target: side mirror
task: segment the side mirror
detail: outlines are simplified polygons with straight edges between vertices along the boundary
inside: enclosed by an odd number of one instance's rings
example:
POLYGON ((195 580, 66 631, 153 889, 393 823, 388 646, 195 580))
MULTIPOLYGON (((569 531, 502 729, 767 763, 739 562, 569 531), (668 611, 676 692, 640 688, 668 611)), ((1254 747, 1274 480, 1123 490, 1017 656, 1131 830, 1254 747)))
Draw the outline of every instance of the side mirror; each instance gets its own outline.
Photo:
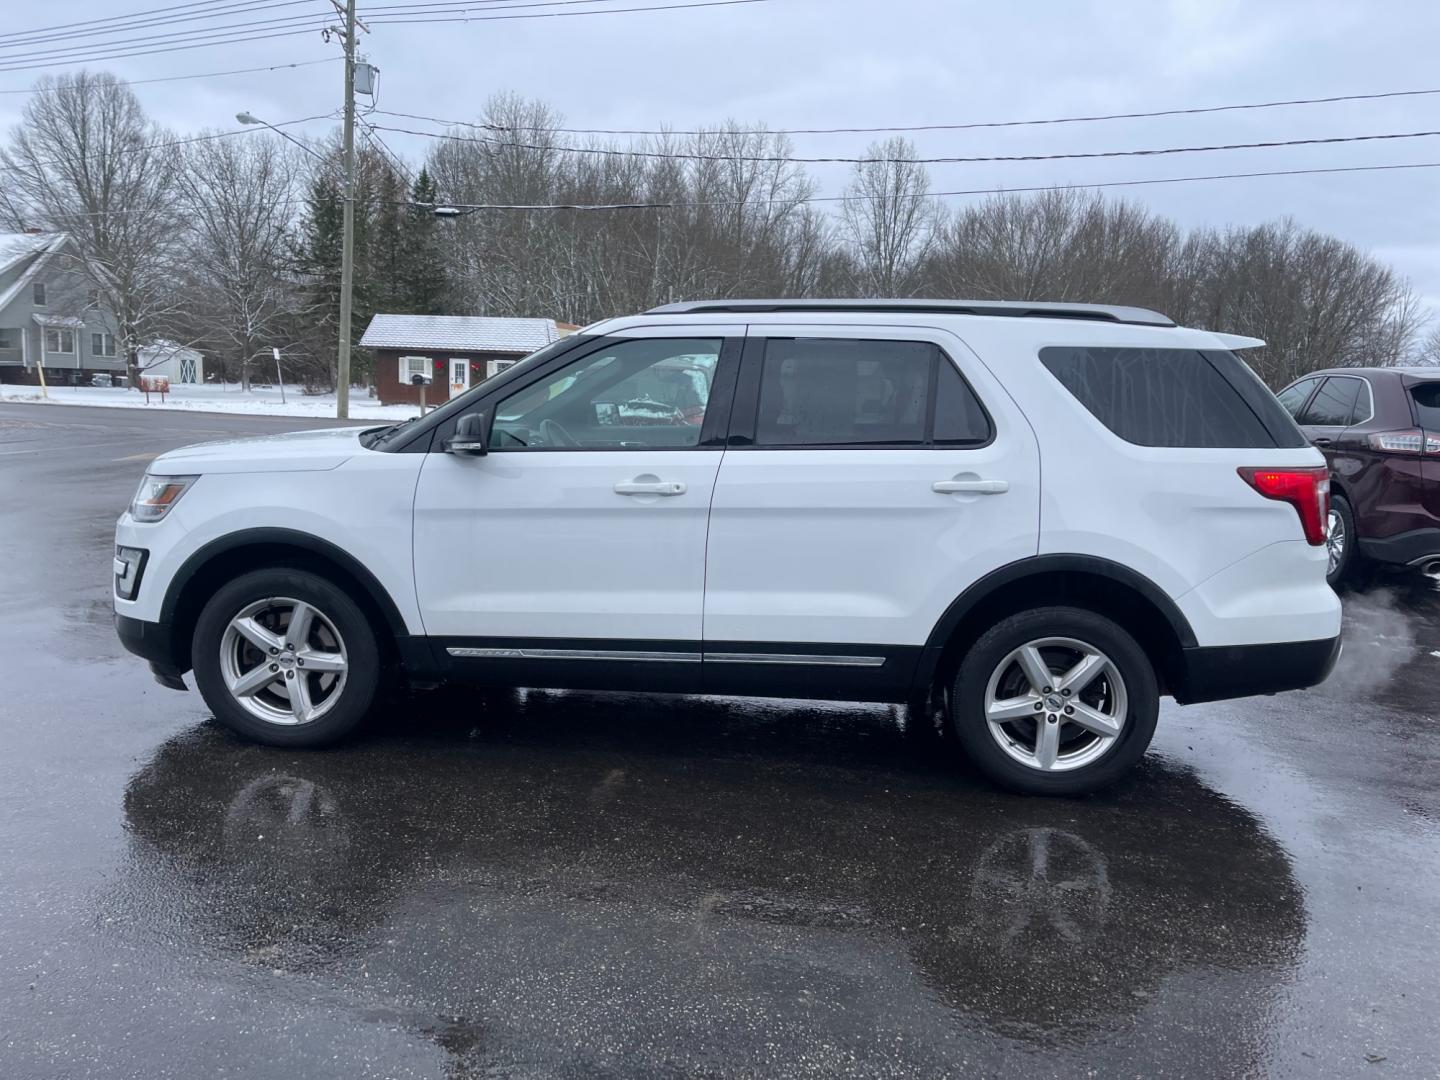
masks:
POLYGON ((445 441, 444 448, 446 453, 474 456, 482 456, 488 454, 491 415, 487 410, 463 415, 457 422, 454 434, 445 441))

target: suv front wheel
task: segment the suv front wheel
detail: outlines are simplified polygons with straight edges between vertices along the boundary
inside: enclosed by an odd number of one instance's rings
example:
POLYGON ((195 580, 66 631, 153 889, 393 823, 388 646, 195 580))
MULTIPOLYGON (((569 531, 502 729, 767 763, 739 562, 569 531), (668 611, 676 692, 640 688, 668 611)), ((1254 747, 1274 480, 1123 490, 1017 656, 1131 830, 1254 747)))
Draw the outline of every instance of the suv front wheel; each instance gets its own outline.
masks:
POLYGON ((240 734, 265 744, 293 747, 316 746, 339 739, 357 725, 375 700, 379 675, 379 654, 375 633, 363 611, 345 592, 323 577, 299 569, 271 568, 247 573, 219 589, 204 608, 197 623, 192 646, 192 663, 198 688, 217 719, 240 734))
POLYGON ((1158 713, 1158 686, 1151 663, 1131 635, 1113 621, 1091 611, 1068 607, 1048 607, 1023 612, 1001 621, 978 640, 961 664, 952 696, 952 721, 957 737, 972 760, 991 779, 1014 790, 1031 794, 1072 795, 1087 793, 1111 783, 1136 763, 1150 744, 1158 713))

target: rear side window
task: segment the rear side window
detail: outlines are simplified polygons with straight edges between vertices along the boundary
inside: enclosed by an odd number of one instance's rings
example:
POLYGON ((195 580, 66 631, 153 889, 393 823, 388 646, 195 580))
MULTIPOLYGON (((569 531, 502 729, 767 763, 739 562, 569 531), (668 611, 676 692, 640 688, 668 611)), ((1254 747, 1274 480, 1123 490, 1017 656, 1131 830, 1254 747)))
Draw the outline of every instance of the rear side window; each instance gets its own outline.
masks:
POLYGON ((931 342, 814 338, 766 340, 759 381, 754 446, 819 448, 936 446, 971 447, 988 444, 994 434, 990 419, 976 395, 947 356, 931 342))
POLYGON ((1357 396, 1362 384, 1360 379, 1353 377, 1331 377, 1326 379, 1319 390, 1298 418, 1300 424, 1320 426, 1347 426, 1352 422, 1357 396))
POLYGON ((1040 351, 1041 362, 1081 404, 1117 436, 1134 444, 1153 447, 1236 448, 1302 447, 1307 443, 1289 415, 1243 362, 1229 352, 1174 349, 1049 347, 1040 351))
POLYGON ((1420 427, 1432 432, 1440 431, 1440 382, 1428 382, 1412 386, 1410 393, 1414 406, 1417 422, 1420 427))
POLYGON ((1283 408, 1293 417, 1298 417, 1300 411, 1319 381, 1314 378, 1308 378, 1295 383, 1281 391, 1277 395, 1277 399, 1283 408))
POLYGON ((760 386, 755 445, 768 446, 920 445, 925 442, 926 408, 935 349, 929 343, 824 339, 772 339, 766 343, 760 386))

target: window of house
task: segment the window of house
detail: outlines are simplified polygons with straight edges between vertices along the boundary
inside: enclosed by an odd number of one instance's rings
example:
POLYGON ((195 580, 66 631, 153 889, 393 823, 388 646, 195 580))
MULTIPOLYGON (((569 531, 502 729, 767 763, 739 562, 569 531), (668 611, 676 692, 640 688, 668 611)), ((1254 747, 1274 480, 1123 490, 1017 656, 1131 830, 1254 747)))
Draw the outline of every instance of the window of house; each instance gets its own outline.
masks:
POLYGON ((400 356, 398 360, 397 368, 398 372, 398 382, 410 386, 415 376, 430 377, 431 373, 432 361, 430 357, 420 356, 400 356))
POLYGON ((20 348, 19 331, 14 329, 0 329, 0 350, 17 350, 20 348))
POLYGON ((1324 426, 1346 426, 1350 424, 1362 380, 1352 377, 1332 377, 1326 379, 1297 420, 1300 424, 1324 426))
POLYGON ((587 355, 502 400, 497 406, 490 444, 496 449, 678 449, 692 447, 699 443, 713 373, 722 343, 717 339, 639 339, 614 343, 587 355))
POLYGON ((1307 443, 1291 418, 1240 359, 1230 352, 1173 349, 1049 347, 1040 350, 1040 361, 1085 408, 1118 437, 1140 446, 1203 448, 1265 448, 1302 446, 1307 443))
POLYGON ((91 354, 98 357, 114 357, 116 353, 115 339, 111 333, 91 333, 91 354))
POLYGON ((75 354, 75 336, 73 330, 57 328, 46 328, 44 333, 45 339, 45 352, 52 354, 75 354))
POLYGON ((511 367, 519 361, 516 360, 490 359, 485 362, 485 377, 490 378, 511 367))
POLYGON ((32 301, 35 306, 45 306, 47 302, 46 297, 46 286, 44 282, 37 281, 32 284, 32 301))

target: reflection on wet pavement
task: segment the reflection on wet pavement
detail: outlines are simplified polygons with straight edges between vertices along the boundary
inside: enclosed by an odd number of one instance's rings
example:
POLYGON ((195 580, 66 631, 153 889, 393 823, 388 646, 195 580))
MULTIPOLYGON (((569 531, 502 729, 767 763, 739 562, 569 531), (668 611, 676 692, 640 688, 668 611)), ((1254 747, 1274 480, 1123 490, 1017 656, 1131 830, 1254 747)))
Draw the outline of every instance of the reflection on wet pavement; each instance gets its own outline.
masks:
POLYGON ((1262 1049, 1263 1018, 1292 972, 1304 933, 1304 909, 1284 855, 1250 815, 1214 794, 1183 770, 1155 762, 1113 799, 1078 802, 1014 800, 955 770, 940 751, 914 748, 883 710, 804 710, 755 703, 531 693, 477 703, 455 694, 447 711, 476 718, 406 737, 404 714, 365 744, 326 754, 287 754, 247 747, 208 727, 173 738, 129 783, 124 808, 134 839, 131 868, 104 907, 165 914, 144 928, 185 951, 214 946, 267 972, 365 992, 355 1006, 451 1044, 460 1021, 484 1037, 460 1040, 459 1063, 508 1069, 537 1064, 635 1074, 661 1061, 691 1072, 722 1059, 728 1068, 809 1072, 842 1048, 848 1069, 950 1068, 985 1046, 1080 1051, 1094 1038, 1127 1031, 1132 1063, 1184 1048, 1223 1056, 1225 1074, 1253 1071, 1262 1049))

